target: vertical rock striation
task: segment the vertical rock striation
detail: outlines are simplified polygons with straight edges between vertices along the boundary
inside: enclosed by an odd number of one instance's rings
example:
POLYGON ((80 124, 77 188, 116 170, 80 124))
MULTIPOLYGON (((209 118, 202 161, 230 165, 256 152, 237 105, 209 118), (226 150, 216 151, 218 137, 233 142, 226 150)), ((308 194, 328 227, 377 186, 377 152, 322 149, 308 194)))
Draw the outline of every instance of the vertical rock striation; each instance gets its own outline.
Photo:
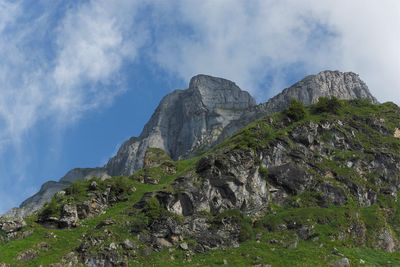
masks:
POLYGON ((44 184, 39 192, 22 203, 20 208, 11 210, 8 215, 26 216, 41 208, 57 192, 69 186, 72 181, 86 179, 96 176, 103 178, 120 175, 130 175, 142 167, 146 151, 149 147, 159 148, 167 152, 172 159, 177 159, 188 156, 197 151, 209 148, 216 144, 221 142, 252 121, 266 115, 286 109, 292 100, 296 99, 307 105, 316 102, 322 96, 332 96, 342 99, 367 99, 373 102, 377 102, 368 89, 367 85, 361 80, 357 74, 350 72, 324 71, 316 75, 309 76, 285 90, 265 103, 256 105, 255 101, 249 93, 240 89, 235 83, 225 79, 204 75, 198 75, 192 78, 187 90, 177 90, 164 97, 139 137, 132 137, 123 144, 115 156, 103 167, 98 168, 74 169, 69 172, 58 182, 48 182, 44 184))
POLYGON ((188 90, 177 90, 163 98, 150 120, 145 126, 141 135, 137 138, 132 138, 122 145, 116 156, 111 159, 105 167, 111 175, 129 175, 143 166, 143 160, 146 150, 150 147, 160 148, 165 151, 174 159, 187 155, 196 150, 206 148, 215 142, 223 130, 231 121, 239 119, 245 113, 256 104, 254 100, 248 92, 243 91, 234 83, 225 79, 202 75, 197 75, 191 79, 188 90))

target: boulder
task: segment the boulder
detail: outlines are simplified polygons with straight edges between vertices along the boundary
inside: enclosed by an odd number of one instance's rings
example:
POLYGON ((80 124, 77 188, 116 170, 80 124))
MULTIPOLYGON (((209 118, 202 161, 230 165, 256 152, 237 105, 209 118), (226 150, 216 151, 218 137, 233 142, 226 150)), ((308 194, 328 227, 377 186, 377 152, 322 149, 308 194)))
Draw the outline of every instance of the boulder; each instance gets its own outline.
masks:
POLYGON ((344 258, 340 259, 336 261, 331 264, 332 267, 350 267, 350 260, 347 258, 344 258))
POLYGON ((76 227, 78 224, 79 219, 76 205, 66 204, 62 207, 61 216, 59 220, 59 227, 62 228, 69 228, 76 227))

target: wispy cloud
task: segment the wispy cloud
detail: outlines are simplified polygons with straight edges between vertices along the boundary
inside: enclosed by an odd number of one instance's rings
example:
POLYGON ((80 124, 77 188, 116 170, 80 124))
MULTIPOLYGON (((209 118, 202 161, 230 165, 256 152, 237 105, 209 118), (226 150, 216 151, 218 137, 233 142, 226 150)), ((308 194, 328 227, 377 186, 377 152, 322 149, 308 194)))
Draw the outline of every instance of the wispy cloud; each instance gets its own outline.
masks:
POLYGON ((172 33, 164 28, 160 32, 167 32, 157 40, 153 59, 164 68, 185 79, 197 73, 207 73, 224 76, 233 80, 261 97, 269 94, 288 84, 285 80, 286 73, 296 68, 306 73, 314 73, 324 69, 338 69, 346 71, 355 71, 361 74, 376 95, 382 100, 394 100, 400 103, 400 81, 397 74, 400 69, 400 54, 398 50, 400 43, 400 2, 396 0, 378 1, 374 0, 370 1, 356 0, 352 1, 286 0, 278 1, 268 0, 250 1, 214 0, 195 1, 182 1, 167 5, 160 5, 156 11, 170 22, 162 24, 174 29, 172 33), (266 88, 264 77, 272 78, 270 84, 275 88, 266 88))
POLYGON ((146 38, 145 32, 140 28, 140 24, 134 24, 139 1, 92 1, 86 4, 76 7, 69 12, 63 20, 57 32, 57 54, 56 63, 52 75, 58 91, 53 103, 54 108, 64 112, 71 109, 85 110, 97 107, 120 92, 121 88, 113 86, 110 81, 115 82, 117 72, 126 61, 131 61, 136 58, 138 49, 143 45, 146 38), (82 88, 83 84, 88 87, 82 88))
MULTIPOLYGON (((2 161, 13 159, 11 165, 1 164, 0 175, 0 194, 6 199, 5 189, 11 180, 15 180, 14 187, 18 187, 30 173, 24 168, 31 159, 26 141, 32 129, 43 121, 48 120, 54 121, 54 127, 66 127, 89 111, 111 104, 113 99, 124 91, 123 78, 119 74, 119 70, 127 63, 136 59, 138 50, 143 44, 146 37, 145 32, 135 22, 139 1, 88 1, 72 5, 55 4, 50 1, 32 1, 31 5, 26 1, 13 2, 6 0, 0 0, 0 157, 2 161)), ((0 211, 5 208, 0 206, 0 211)))

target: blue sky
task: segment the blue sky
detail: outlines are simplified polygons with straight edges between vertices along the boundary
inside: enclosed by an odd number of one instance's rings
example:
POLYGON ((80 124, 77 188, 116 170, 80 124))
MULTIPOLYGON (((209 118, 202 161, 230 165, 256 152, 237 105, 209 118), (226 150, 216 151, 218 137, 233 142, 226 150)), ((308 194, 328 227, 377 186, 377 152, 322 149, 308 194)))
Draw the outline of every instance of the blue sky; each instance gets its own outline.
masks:
POLYGON ((398 50, 400 46, 400 2, 396 0, 355 0, 350 2, 343 0, 257 0, 253 1, 237 0, 174 0, 170 1, 154 0, 92 0, 78 1, 30 0, 18 1, 0 0, 0 213, 16 205, 39 189, 41 184, 49 179, 56 180, 73 167, 93 167, 103 165, 116 151, 119 145, 130 136, 138 135, 162 97, 174 89, 185 88, 192 75, 203 73, 230 79, 253 94, 260 103, 306 75, 329 69, 357 72, 367 83, 374 94, 382 101, 400 102, 400 83, 398 77, 400 58, 398 50))

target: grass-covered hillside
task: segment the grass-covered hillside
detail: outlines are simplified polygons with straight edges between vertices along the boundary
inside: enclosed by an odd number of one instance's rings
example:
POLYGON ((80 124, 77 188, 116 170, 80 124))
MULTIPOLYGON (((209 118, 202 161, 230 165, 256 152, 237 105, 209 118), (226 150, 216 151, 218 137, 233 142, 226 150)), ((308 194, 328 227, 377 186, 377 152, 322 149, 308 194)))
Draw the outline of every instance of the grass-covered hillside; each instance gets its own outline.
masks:
POLYGON ((294 101, 286 112, 274 114, 252 123, 230 138, 212 149, 189 159, 173 161, 160 149, 149 149, 145 155, 144 168, 129 177, 115 177, 106 180, 94 179, 76 182, 69 188, 59 193, 39 212, 23 221, 15 218, 2 218, 0 222, 0 266, 285 266, 400 266, 400 204, 398 200, 400 183, 400 140, 397 133, 400 126, 400 108, 392 103, 374 105, 362 100, 344 101, 323 98, 316 104, 306 108, 294 101))

